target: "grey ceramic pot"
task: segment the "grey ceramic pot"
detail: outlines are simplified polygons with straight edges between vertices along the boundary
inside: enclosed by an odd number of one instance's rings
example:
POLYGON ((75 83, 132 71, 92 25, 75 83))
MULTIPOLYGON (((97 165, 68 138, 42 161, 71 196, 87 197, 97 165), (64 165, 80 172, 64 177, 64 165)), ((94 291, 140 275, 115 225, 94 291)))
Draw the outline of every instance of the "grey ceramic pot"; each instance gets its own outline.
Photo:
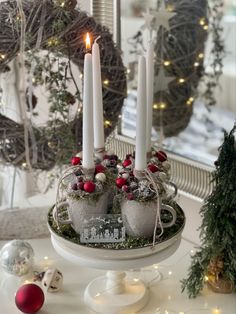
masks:
POLYGON ((56 217, 56 207, 54 209, 54 215, 55 219, 57 219, 59 223, 64 224, 70 224, 74 230, 78 233, 80 233, 81 227, 87 215, 98 215, 105 214, 107 213, 108 205, 108 192, 104 193, 102 193, 98 199, 99 200, 77 199, 71 196, 68 196, 66 202, 59 203, 57 206, 57 209, 59 209, 66 206, 69 219, 65 220, 59 216, 56 217))
MULTIPOLYGON (((130 200, 124 200, 121 205, 122 218, 126 229, 126 233, 131 236, 140 237, 151 237, 154 232, 155 224, 157 209, 157 201, 151 201, 146 203, 140 202, 134 200, 128 201, 130 200)), ((176 218, 176 211, 172 207, 168 205, 162 204, 161 206, 161 210, 165 210, 171 213, 172 217, 171 221, 167 223, 162 223, 163 228, 168 228, 174 225, 176 218)), ((158 228, 160 227, 158 224, 158 228)))

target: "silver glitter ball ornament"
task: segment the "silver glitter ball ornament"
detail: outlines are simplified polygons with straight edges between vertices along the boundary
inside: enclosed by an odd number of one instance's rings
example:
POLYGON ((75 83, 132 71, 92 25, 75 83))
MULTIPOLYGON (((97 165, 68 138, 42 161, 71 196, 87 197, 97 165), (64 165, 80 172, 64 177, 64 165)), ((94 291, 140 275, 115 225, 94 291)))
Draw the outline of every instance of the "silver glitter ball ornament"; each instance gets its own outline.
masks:
POLYGON ((34 261, 34 252, 32 247, 28 242, 20 240, 13 240, 4 245, 0 252, 0 264, 5 271, 13 275, 18 276, 22 276, 26 274, 32 269, 34 261))

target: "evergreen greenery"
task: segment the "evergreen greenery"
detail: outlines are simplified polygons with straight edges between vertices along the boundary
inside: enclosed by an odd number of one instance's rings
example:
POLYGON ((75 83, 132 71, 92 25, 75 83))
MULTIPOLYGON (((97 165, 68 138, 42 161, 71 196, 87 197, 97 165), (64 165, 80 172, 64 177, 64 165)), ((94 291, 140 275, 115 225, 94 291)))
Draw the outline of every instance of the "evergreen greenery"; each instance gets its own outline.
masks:
POLYGON ((215 163, 216 169, 213 174, 213 182, 215 186, 211 195, 206 199, 205 203, 200 212, 203 218, 200 235, 202 242, 202 247, 192 258, 192 262, 187 279, 182 280, 183 291, 186 289, 190 298, 195 297, 199 294, 204 285, 204 279, 207 274, 210 261, 220 258, 223 262, 223 270, 221 274, 222 278, 231 282, 234 286, 234 290, 236 290, 236 203, 236 142, 234 134, 236 130, 236 123, 229 134, 225 132, 224 137, 224 141, 222 145, 219 149, 220 153, 218 159, 215 163))

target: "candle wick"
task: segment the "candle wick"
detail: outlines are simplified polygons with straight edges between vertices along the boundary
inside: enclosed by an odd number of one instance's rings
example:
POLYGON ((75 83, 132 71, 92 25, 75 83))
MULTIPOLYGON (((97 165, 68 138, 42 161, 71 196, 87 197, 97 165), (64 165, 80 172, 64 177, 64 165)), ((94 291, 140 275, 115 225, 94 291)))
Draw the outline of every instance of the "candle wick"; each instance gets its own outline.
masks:
POLYGON ((95 43, 97 43, 97 40, 101 38, 100 34, 95 40, 95 43))

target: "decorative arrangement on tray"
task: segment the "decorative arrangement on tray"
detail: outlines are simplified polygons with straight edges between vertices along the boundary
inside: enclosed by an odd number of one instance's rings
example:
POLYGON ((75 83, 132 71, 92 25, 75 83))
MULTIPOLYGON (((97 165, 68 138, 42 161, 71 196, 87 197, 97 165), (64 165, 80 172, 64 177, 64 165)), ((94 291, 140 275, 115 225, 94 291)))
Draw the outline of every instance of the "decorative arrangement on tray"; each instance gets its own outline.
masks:
MULTIPOLYGON (((92 50, 92 56, 89 52, 85 55, 84 70, 83 119, 83 151, 70 159, 72 165, 63 173, 58 186, 56 205, 49 214, 49 224, 54 232, 74 242, 94 247, 113 248, 119 249, 124 248, 136 248, 146 246, 154 247, 156 243, 159 243, 173 236, 179 231, 183 229, 185 218, 181 209, 173 200, 177 192, 177 188, 170 180, 170 165, 166 154, 163 150, 153 151, 150 144, 151 132, 149 125, 151 121, 151 111, 147 108, 152 106, 153 100, 149 94, 152 90, 149 85, 153 83, 153 74, 146 70, 146 66, 153 57, 153 48, 151 42, 147 54, 147 59, 142 55, 139 60, 138 83, 138 91, 135 153, 127 155, 123 162, 112 152, 106 152, 104 140, 102 92, 99 47, 95 39, 92 50), (167 191, 171 188, 175 191, 171 193, 167 191), (108 225, 114 223, 113 229, 108 225), (123 223, 123 227, 119 229, 120 223, 123 223), (98 221, 103 222, 97 226, 98 221), (111 215, 117 218, 112 219, 111 215)), ((88 33, 86 40, 88 50, 90 42, 88 33)))

